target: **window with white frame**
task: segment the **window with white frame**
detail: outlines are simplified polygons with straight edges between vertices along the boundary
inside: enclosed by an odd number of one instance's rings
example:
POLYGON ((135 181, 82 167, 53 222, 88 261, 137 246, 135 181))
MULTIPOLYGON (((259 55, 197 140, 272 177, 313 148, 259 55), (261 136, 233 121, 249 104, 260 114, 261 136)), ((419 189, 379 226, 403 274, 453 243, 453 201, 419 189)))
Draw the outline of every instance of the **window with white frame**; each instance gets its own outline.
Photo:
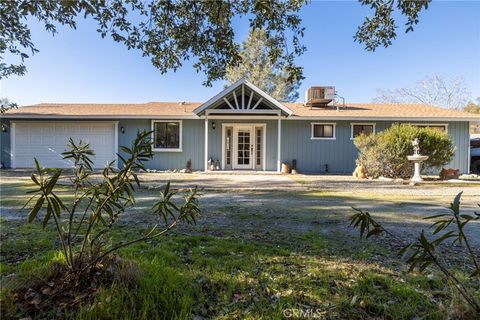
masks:
POLYGON ((153 150, 158 151, 182 151, 182 121, 158 120, 152 121, 153 141, 153 150))
POLYGON ((311 126, 311 139, 335 139, 335 123, 312 123, 311 126))
POLYGON ((436 129, 442 131, 447 132, 448 126, 447 124, 411 124, 414 126, 421 128, 429 128, 436 129))
POLYGON ((373 123, 352 123, 351 126, 351 139, 353 139, 358 136, 358 135, 363 134, 367 135, 375 133, 375 124, 373 123))

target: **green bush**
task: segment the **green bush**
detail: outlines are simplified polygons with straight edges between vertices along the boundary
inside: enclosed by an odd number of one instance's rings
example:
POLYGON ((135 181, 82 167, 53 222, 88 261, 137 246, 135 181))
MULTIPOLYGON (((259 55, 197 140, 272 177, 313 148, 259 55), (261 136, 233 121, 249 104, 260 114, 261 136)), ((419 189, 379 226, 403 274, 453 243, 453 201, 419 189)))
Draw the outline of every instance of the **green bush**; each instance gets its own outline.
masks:
POLYGON ((381 176, 396 178, 398 177, 405 178, 411 177, 413 173, 413 163, 407 160, 407 156, 413 154, 413 149, 412 142, 416 137, 419 140, 420 154, 430 156, 423 164, 423 170, 439 169, 450 162, 453 158, 455 151, 454 145, 452 140, 447 133, 431 128, 421 128, 404 124, 394 124, 389 129, 374 135, 361 135, 355 138, 354 142, 359 151, 357 162, 358 165, 363 165, 370 176, 375 178, 381 176))

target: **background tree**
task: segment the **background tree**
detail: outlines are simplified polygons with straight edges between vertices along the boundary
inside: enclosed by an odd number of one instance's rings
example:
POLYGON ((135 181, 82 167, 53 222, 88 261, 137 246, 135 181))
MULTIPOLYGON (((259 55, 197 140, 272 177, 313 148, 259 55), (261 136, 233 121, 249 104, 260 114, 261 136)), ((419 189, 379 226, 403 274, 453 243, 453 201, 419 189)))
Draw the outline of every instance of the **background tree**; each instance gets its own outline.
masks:
POLYGON ((244 77, 264 91, 276 99, 283 102, 292 102, 297 100, 299 96, 298 90, 300 85, 299 80, 293 83, 288 80, 288 73, 283 70, 279 64, 273 64, 270 60, 268 54, 269 40, 266 33, 263 29, 255 29, 250 32, 248 37, 243 44, 240 52, 240 56, 243 62, 239 65, 227 67, 226 74, 226 79, 230 84, 244 77))
POLYGON ((463 110, 469 99, 470 93, 468 90, 463 77, 444 77, 437 75, 432 75, 416 82, 416 86, 396 89, 377 89, 377 97, 373 99, 373 102, 380 103, 418 103, 434 105, 440 107, 450 108, 459 110, 463 110))
MULTIPOLYGON (((264 29, 268 39, 267 51, 270 62, 285 71, 290 81, 295 82, 302 79, 302 68, 295 65, 294 59, 305 51, 305 47, 299 42, 304 32, 298 12, 306 0, 294 0, 276 1, 254 0, 237 1, 225 0, 210 1, 192 0, 112 0, 106 1, 88 0, 66 1, 0 0, 0 79, 13 75, 23 75, 26 71, 24 60, 37 51, 31 37, 31 32, 27 22, 31 17, 42 23, 47 31, 54 34, 58 24, 76 28, 76 17, 93 18, 98 24, 98 31, 102 37, 111 36, 113 40, 125 44, 127 48, 140 50, 145 57, 149 57, 153 65, 162 73, 180 68, 185 60, 195 59, 194 68, 206 74, 205 84, 209 85, 215 80, 224 78, 226 67, 241 64, 239 45, 235 42, 232 21, 233 17, 248 17, 251 29, 264 29), (6 53, 19 60, 7 63, 4 60, 6 53)), ((406 32, 413 30, 413 26, 418 23, 418 14, 426 8, 430 0, 405 1, 383 0, 359 0, 364 5, 369 5, 374 11, 374 18, 367 18, 355 36, 356 41, 365 44, 366 50, 375 50, 379 45, 388 46, 396 35, 396 23, 393 17, 394 6, 407 19, 406 32)))
MULTIPOLYGON (((478 102, 469 101, 469 103, 465 106, 464 111, 471 113, 475 113, 480 114, 480 97, 477 97, 476 100, 478 102)), ((480 122, 471 122, 470 127, 470 133, 475 134, 479 134, 480 132, 480 122)))
POLYGON ((480 113, 480 97, 477 97, 476 100, 478 102, 469 101, 467 105, 465 106, 464 111, 472 113, 480 113))
POLYGON ((9 101, 9 99, 5 98, 0 98, 0 114, 2 114, 11 109, 17 108, 17 104, 9 101))

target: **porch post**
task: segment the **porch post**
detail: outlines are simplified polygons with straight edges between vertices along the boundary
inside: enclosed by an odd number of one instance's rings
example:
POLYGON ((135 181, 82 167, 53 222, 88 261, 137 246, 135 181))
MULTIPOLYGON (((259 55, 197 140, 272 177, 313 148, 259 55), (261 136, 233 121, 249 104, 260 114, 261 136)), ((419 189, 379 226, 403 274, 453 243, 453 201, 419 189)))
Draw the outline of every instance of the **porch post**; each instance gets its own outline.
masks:
POLYGON ((207 172, 208 170, 208 109, 205 113, 205 141, 204 160, 204 171, 207 172))
POLYGON ((278 118, 278 123, 277 144, 277 172, 281 172, 281 113, 280 111, 278 118))

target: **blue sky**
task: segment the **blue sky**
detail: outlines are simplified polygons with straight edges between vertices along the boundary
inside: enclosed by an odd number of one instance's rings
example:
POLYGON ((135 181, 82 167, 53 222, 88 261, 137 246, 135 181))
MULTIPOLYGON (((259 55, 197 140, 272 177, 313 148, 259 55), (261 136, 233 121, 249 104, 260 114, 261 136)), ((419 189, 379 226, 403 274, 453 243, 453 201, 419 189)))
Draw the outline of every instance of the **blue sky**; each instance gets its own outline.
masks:
MULTIPOLYGON (((413 85, 417 80, 434 73, 447 76, 464 76, 472 98, 480 96, 480 1, 457 2, 434 1, 420 17, 421 21, 413 33, 404 34, 403 29, 404 20, 400 19, 399 35, 390 48, 380 48, 374 53, 365 51, 361 45, 352 41, 356 30, 370 10, 355 1, 314 2, 302 9, 301 14, 306 31, 303 41, 308 51, 296 61, 304 68, 305 79, 300 90, 300 98, 310 85, 333 85, 350 102, 369 102, 375 97, 377 88, 393 88, 413 85)), ((33 40, 40 52, 27 61, 28 74, 22 77, 12 77, 1 82, 0 95, 23 105, 44 102, 134 102, 163 101, 205 101, 223 89, 224 82, 218 81, 211 87, 203 87, 204 75, 196 73, 188 62, 176 73, 161 74, 138 51, 131 51, 107 38, 101 40, 94 22, 79 19, 77 31, 59 27, 59 33, 52 38, 38 23, 32 22, 33 40)), ((237 38, 243 41, 248 31, 246 21, 238 20, 236 24, 237 38)))

